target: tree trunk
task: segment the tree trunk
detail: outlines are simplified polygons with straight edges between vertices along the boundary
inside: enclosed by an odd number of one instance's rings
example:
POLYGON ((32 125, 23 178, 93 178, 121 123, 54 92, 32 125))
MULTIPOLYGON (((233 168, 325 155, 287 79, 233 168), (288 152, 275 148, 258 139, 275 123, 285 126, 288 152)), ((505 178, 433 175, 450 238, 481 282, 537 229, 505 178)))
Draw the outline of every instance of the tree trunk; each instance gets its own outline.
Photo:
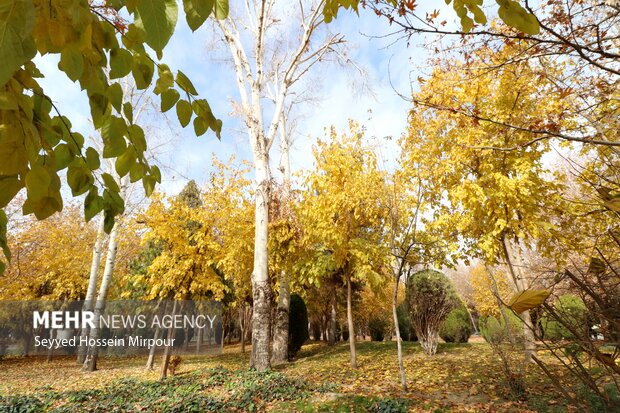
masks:
MULTIPOLYGON (((154 360, 156 350, 157 346, 153 345, 149 350, 149 354, 146 365, 146 370, 153 370, 154 360)), ((155 331, 154 334, 154 338, 158 340, 160 333, 160 329, 163 337, 163 333, 165 332, 159 328, 161 327, 157 326, 155 331)))
POLYGON ((197 337, 196 348, 196 353, 199 354, 200 354, 202 344, 203 340, 204 328, 197 328, 196 333, 197 337))
POLYGON ((479 329, 477 325, 476 324, 471 311, 467 305, 465 305, 465 307, 470 319, 470 321, 474 329, 475 334, 479 334, 479 329))
MULTIPOLYGON (((95 245, 94 243, 88 286, 86 295, 82 310, 84 312, 93 310, 94 306, 94 301, 98 278, 98 274, 102 252, 102 246, 104 235, 104 217, 102 212, 96 236, 95 245)), ((78 347, 77 364, 83 364, 87 350, 87 346, 79 344, 78 347)), ((89 330, 88 326, 84 326, 81 330, 79 342, 80 343, 89 337, 89 330)))
POLYGON ((271 366, 269 353, 270 347, 271 325, 271 287, 268 275, 268 238, 270 183, 269 158, 265 148, 260 150, 255 147, 256 187, 255 225, 254 267, 252 275, 253 307, 252 328, 252 343, 251 366, 259 371, 269 370, 271 366))
MULTIPOLYGON (((116 221, 109 237, 107 254, 105 267, 99 291, 94 309, 94 327, 90 336, 95 342, 100 336, 100 330, 99 325, 101 316, 105 310, 106 300, 114 269, 118 243, 117 238, 119 225, 116 221)), ((91 372, 97 370, 98 346, 89 347, 83 365, 83 370, 91 372)))
POLYGON ((347 274, 346 278, 347 282, 347 317, 349 333, 350 354, 351 358, 351 368, 357 368, 356 361, 355 333, 352 310, 352 292, 351 277, 347 274))
MULTIPOLYGON (((520 259, 520 255, 518 251, 519 247, 513 249, 505 233, 502 238, 504 253, 515 288, 519 292, 524 291, 525 287, 523 283, 523 279, 522 264, 520 259), (516 268, 512 260, 516 260, 518 265, 516 268)), ((535 343, 534 330, 531 319, 529 310, 527 310, 517 316, 523 321, 523 329, 525 344, 525 350, 524 355, 526 364, 533 362, 532 357, 535 352, 536 347, 535 343)))
POLYGON ((335 345, 336 341, 337 327, 337 293, 336 286, 334 285, 331 292, 331 309, 330 316, 329 329, 327 332, 327 340, 329 345, 335 345))
POLYGON ((244 354, 245 352, 245 334, 247 326, 246 325, 246 314, 245 303, 239 306, 239 319, 240 335, 240 339, 241 353, 244 354))
MULTIPOLYGON (((53 357, 53 346, 50 346, 48 350, 47 357, 47 362, 51 362, 53 357)), ((52 339, 56 338, 57 334, 57 329, 52 329, 54 328, 50 329, 50 339, 52 339)))
POLYGON ((397 351, 399 371, 401 384, 403 391, 407 391, 406 376, 403 363, 402 344, 399 325, 398 320, 397 307, 398 291, 400 276, 400 272, 395 271, 394 284, 392 302, 392 309, 394 325, 394 329, 396 337, 397 345, 397 351))
MULTIPOLYGON (((168 368, 172 349, 172 345, 166 345, 164 348, 164 353, 162 359, 162 364, 160 370, 160 380, 167 378, 168 368)), ((170 326, 167 333, 167 339, 169 344, 170 344, 175 335, 175 331, 173 326, 170 326)), ((172 315, 173 320, 176 314, 177 308, 177 301, 174 301, 172 311, 172 315)))
POLYGON ((288 358, 289 321, 290 295, 288 279, 288 275, 283 271, 280 278, 280 290, 278 298, 278 302, 275 319, 273 345, 271 362, 274 364, 280 364, 286 362, 288 358))
MULTIPOLYGON (((282 271, 280 277, 280 287, 276 312, 275 319, 272 355, 271 364, 280 364, 286 362, 288 358, 289 322, 290 300, 290 286, 287 271, 282 271)), ((291 176, 290 167, 290 153, 289 136, 286 129, 284 113, 282 114, 280 128, 280 141, 281 155, 280 170, 283 175, 283 198, 285 210, 288 210, 290 199, 291 176)), ((288 219, 288 214, 286 214, 284 219, 288 219)))

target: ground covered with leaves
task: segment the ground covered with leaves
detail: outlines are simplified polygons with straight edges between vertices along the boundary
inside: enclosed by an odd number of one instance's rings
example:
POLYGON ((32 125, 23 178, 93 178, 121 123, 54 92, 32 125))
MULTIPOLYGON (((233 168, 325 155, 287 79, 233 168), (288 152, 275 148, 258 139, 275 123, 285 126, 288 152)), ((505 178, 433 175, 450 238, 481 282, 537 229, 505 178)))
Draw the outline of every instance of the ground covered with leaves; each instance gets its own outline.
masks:
POLYGON ((100 370, 94 373, 83 373, 73 358, 58 358, 51 362, 33 358, 0 360, 0 412, 224 412, 266 411, 315 412, 479 412, 572 412, 557 394, 552 384, 532 365, 528 375, 528 397, 523 400, 511 400, 503 385, 503 377, 498 361, 487 344, 478 343, 454 345, 442 344, 437 355, 427 358, 416 343, 405 343, 405 363, 410 389, 406 393, 400 390, 395 358, 395 342, 376 343, 365 342, 358 345, 358 370, 349 368, 348 344, 333 347, 317 344, 306 345, 296 361, 268 373, 259 373, 247 369, 248 355, 239 354, 239 348, 232 346, 221 355, 211 357, 185 356, 176 376, 161 382, 157 381, 157 373, 144 371, 144 358, 104 359, 99 363, 100 370))

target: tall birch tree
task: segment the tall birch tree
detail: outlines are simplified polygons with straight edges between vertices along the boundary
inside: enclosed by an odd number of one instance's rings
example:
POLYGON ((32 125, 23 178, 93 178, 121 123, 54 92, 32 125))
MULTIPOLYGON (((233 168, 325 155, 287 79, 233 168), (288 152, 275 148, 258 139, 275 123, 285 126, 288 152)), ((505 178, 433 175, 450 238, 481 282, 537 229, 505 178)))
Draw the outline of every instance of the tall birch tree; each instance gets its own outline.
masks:
POLYGON ((272 290, 268 274, 268 244, 269 210, 272 175, 270 160, 270 150, 275 140, 287 97, 295 83, 338 44, 343 41, 342 36, 323 33, 319 29, 324 22, 322 13, 324 4, 323 0, 309 2, 301 1, 294 4, 276 4, 276 0, 245 0, 241 10, 231 9, 229 18, 216 21, 223 39, 230 52, 234 66, 239 94, 241 115, 246 127, 253 158, 255 179, 255 234, 254 267, 252 275, 253 308, 252 319, 252 352, 250 364, 258 370, 270 369, 271 313, 272 290), (271 83, 273 90, 273 103, 270 107, 265 104, 267 83, 271 83), (289 45, 280 36, 284 28, 288 37, 296 39, 296 45, 289 45), (294 29, 285 25, 295 20, 294 29), (245 21, 238 17, 245 12, 245 21), (244 42, 249 37, 253 42, 244 42), (268 112, 270 119, 265 121, 268 112))

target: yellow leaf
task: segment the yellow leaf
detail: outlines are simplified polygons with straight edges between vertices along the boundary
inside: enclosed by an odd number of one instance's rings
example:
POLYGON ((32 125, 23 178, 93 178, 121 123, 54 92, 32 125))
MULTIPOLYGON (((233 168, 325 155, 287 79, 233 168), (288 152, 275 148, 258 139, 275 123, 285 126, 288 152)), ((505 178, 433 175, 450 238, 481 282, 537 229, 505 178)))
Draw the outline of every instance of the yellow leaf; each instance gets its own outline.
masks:
POLYGON ((527 310, 532 309, 541 305, 544 301, 550 294, 550 292, 546 290, 525 290, 514 295, 508 303, 508 307, 515 311, 517 313, 521 313, 527 310))

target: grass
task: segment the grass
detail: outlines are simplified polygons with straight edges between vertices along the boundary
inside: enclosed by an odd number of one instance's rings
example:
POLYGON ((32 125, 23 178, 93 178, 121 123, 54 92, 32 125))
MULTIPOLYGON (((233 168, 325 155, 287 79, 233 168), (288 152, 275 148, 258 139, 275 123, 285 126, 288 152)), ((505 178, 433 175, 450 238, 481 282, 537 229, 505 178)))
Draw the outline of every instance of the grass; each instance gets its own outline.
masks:
POLYGON ((348 344, 330 347, 315 342, 305 346, 296 361, 276 368, 273 372, 261 374, 248 370, 249 354, 240 354, 238 346, 230 346, 219 356, 184 356, 178 375, 163 382, 157 381, 158 373, 144 371, 145 358, 102 359, 99 364, 100 370, 93 373, 82 373, 74 358, 62 357, 49 362, 35 358, 17 358, 0 360, 0 412, 132 412, 136 411, 163 412, 220 411, 367 412, 468 412, 488 411, 507 412, 563 412, 572 411, 557 394, 552 384, 533 365, 528 372, 528 399, 520 401, 510 400, 502 384, 503 377, 498 361, 487 344, 479 343, 453 345, 441 344, 437 355, 431 358, 424 355, 416 343, 404 343, 404 353, 409 389, 406 393, 401 390, 396 369, 396 348, 393 342, 363 342, 358 344, 358 369, 349 368, 348 344))

